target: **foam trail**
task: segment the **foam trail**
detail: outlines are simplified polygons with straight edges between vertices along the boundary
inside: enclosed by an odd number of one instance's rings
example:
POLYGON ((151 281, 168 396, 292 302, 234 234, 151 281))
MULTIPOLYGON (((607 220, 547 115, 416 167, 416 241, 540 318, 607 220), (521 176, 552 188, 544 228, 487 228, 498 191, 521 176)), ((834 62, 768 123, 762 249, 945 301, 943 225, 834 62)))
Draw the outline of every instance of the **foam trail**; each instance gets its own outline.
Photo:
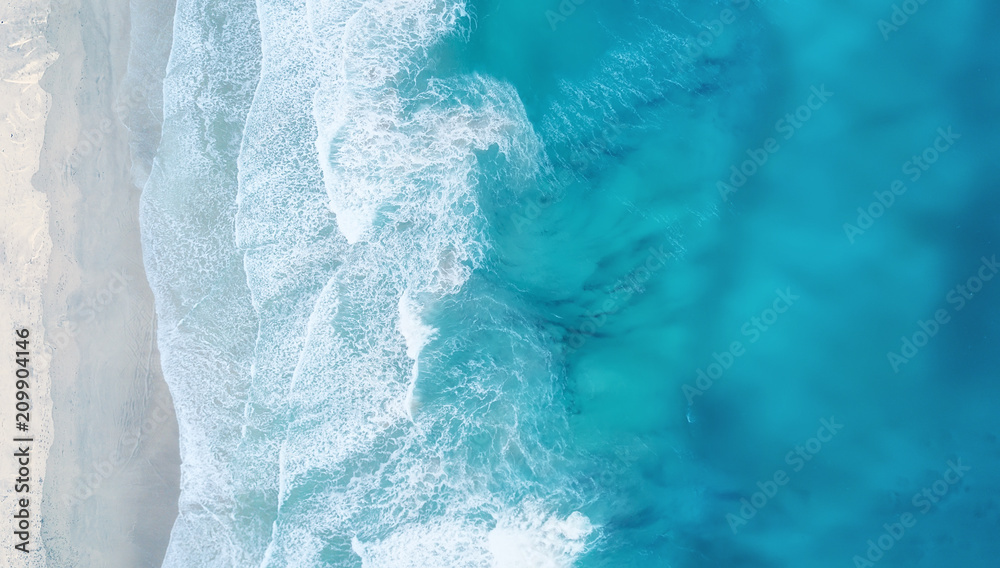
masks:
POLYGON ((423 348, 437 333, 436 329, 423 323, 420 318, 422 307, 414 302, 409 291, 405 291, 400 298, 399 305, 399 317, 397 328, 405 340, 407 356, 414 361, 411 374, 411 379, 406 393, 405 408, 408 416, 412 422, 415 405, 414 392, 419 372, 419 355, 423 348))

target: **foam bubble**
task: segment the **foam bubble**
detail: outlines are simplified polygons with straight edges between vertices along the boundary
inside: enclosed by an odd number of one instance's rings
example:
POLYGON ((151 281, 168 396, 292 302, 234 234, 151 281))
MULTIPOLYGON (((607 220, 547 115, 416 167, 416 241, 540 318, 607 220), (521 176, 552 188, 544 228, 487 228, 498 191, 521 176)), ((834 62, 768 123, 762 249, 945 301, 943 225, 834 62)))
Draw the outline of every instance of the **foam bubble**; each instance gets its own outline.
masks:
POLYGON ((362 568, 428 568, 432 567, 467 568, 480 568, 491 565, 489 553, 484 545, 487 533, 486 529, 454 519, 448 519, 425 524, 408 525, 394 532, 388 537, 378 541, 365 543, 356 538, 352 539, 352 549, 362 560, 362 568))
POLYGON ((521 515, 506 518, 488 533, 488 548, 493 557, 493 567, 498 568, 569 568, 577 557, 585 551, 587 539, 595 529, 587 517, 576 511, 561 520, 557 515, 546 516, 536 510, 521 515))
POLYGON ((352 549, 362 560, 363 568, 570 568, 578 557, 586 550, 587 540, 595 530, 588 518, 577 511, 563 518, 553 514, 546 515, 538 505, 528 505, 517 510, 501 513, 499 522, 491 529, 483 522, 478 523, 456 518, 441 519, 430 523, 405 525, 379 541, 363 542, 356 537, 352 539, 352 549))
POLYGON ((408 416, 412 421, 415 408, 414 390, 419 374, 419 354, 423 348, 438 331, 432 327, 424 324, 421 319, 422 307, 413 300, 408 290, 399 299, 399 319, 396 327, 404 338, 408 357, 413 360, 413 365, 405 402, 405 406, 408 416))
POLYGON ((399 318, 397 327, 406 342, 407 356, 416 361, 424 345, 436 334, 437 330, 430 326, 424 324, 421 319, 422 308, 412 297, 411 293, 407 290, 399 299, 399 318))

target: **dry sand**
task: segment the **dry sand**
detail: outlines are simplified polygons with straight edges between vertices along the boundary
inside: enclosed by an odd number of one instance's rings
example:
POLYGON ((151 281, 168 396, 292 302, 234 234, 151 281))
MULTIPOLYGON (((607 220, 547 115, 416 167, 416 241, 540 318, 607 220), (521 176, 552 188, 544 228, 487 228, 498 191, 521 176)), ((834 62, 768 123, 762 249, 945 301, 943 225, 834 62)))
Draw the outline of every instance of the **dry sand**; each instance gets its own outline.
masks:
POLYGON ((49 360, 44 350, 43 309, 42 289, 46 276, 51 247, 48 231, 48 204, 46 196, 32 188, 31 179, 38 167, 50 97, 37 85, 44 71, 57 58, 43 38, 46 10, 43 6, 23 3, 0 6, 0 39, 3 43, 0 60, 0 210, 0 346, 0 452, 4 456, 0 462, 0 567, 36 567, 45 565, 44 551, 39 550, 41 492, 48 448, 52 442, 51 405, 49 398, 49 360), (27 330, 27 355, 28 387, 21 390, 30 396, 27 400, 17 401, 15 352, 22 349, 16 345, 15 330, 27 330), (14 492, 21 465, 12 454, 17 451, 13 437, 22 437, 33 440, 20 446, 28 450, 26 483, 19 483, 26 491, 14 492), (27 554, 16 550, 14 545, 24 542, 13 532, 23 519, 29 523, 25 528, 27 554), (25 420, 18 419, 16 402, 29 403, 25 420), (21 504, 26 504, 27 519, 12 518, 21 511, 21 504), (14 429, 18 421, 28 426, 24 432, 14 429))
MULTIPOLYGON (((30 82, 2 85, 3 111, 9 115, 19 96, 28 101, 22 123, 16 126, 17 160, 9 159, 6 130, 0 145, 4 153, 4 249, 5 285, 0 300, 1 334, 13 326, 32 326, 36 412, 31 425, 39 441, 33 451, 40 464, 45 444, 50 442, 43 487, 32 487, 34 508, 42 497, 42 508, 31 513, 43 526, 33 525, 31 557, 37 566, 45 555, 48 567, 159 567, 177 511, 179 484, 178 433, 171 400, 159 368, 152 297, 143 271, 138 222, 139 190, 133 181, 127 115, 148 112, 159 86, 157 77, 123 86, 129 55, 130 3, 122 0, 70 0, 53 3, 46 23, 36 15, 34 38, 40 49, 31 57, 30 82), (51 416, 46 415, 46 390, 51 396, 51 416)), ((0 479, 0 515, 10 523, 11 459, 4 459, 0 479)), ((27 566, 21 557, 13 556, 10 530, 0 531, 0 565, 27 566)), ((0 428, 9 441, 13 426, 13 411, 0 410, 0 428)), ((13 397, 8 384, 2 383, 4 407, 13 397)), ((13 361, 0 362, 5 372, 13 361)))

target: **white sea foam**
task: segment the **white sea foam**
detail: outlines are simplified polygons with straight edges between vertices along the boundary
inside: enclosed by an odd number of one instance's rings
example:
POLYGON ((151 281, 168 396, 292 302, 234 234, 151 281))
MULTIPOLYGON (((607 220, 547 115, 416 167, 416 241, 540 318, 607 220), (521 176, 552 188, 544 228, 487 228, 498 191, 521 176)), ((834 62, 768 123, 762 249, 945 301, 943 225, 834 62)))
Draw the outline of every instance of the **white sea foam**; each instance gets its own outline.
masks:
POLYGON ((412 297, 410 292, 406 291, 399 299, 399 315, 398 328, 405 341, 407 356, 416 361, 419 356, 420 352, 430 339, 436 334, 437 330, 423 323, 421 319, 422 307, 412 297))
POLYGON ((174 38, 163 86, 163 134, 150 176, 143 190, 140 209, 144 260, 156 301, 160 361, 176 407, 182 461, 179 512, 163 564, 167 567, 216 566, 250 566, 258 563, 266 545, 266 525, 259 527, 240 522, 248 493, 270 472, 265 467, 245 468, 238 443, 243 435, 251 351, 257 323, 232 229, 235 211, 236 173, 233 165, 259 62, 259 44, 252 2, 183 0, 177 3, 174 38), (227 11, 227 17, 214 22, 203 16, 210 10, 227 11))
POLYGON ((398 330, 405 340, 407 356, 414 360, 404 406, 410 419, 412 420, 416 402, 414 398, 414 392, 419 372, 419 355, 423 348, 437 333, 436 329, 423 323, 421 317, 422 307, 413 300, 409 291, 405 291, 399 299, 399 319, 397 325, 398 330))
POLYGON ((490 529, 486 523, 477 523, 454 518, 440 519, 430 523, 406 525, 381 541, 363 542, 356 538, 352 539, 352 549, 362 560, 362 568, 570 568, 574 562, 586 549, 587 539, 595 529, 584 515, 575 512, 564 518, 554 515, 547 515, 533 504, 520 510, 502 513, 490 529))
POLYGON ((485 544, 488 532, 485 528, 453 519, 446 519, 420 525, 416 524, 401 528, 385 539, 374 542, 363 542, 356 538, 352 539, 352 550, 362 559, 362 568, 484 568, 494 565, 485 544))
MULTIPOLYGON (((160 313, 165 370, 175 390, 185 466, 182 511, 165 566, 327 566, 331 557, 372 566, 508 566, 519 559, 504 555, 505 543, 518 543, 539 566, 569 566, 591 534, 579 515, 553 516, 563 504, 523 509, 522 497, 546 492, 536 476, 554 479, 540 419, 554 398, 548 355, 534 344, 533 329, 511 337, 511 344, 470 363, 463 373, 438 369, 420 415, 412 413, 418 376, 429 363, 425 352, 438 332, 428 317, 445 300, 461 293, 486 253, 485 218, 479 207, 478 153, 494 148, 526 177, 538 169, 542 146, 512 85, 480 75, 415 80, 432 65, 427 52, 448 35, 463 33, 469 18, 464 3, 452 0, 310 1, 303 3, 263 0, 257 3, 262 35, 261 75, 240 141, 237 211, 223 206, 189 224, 167 213, 171 207, 189 207, 195 188, 228 196, 232 181, 211 169, 226 132, 204 127, 216 116, 230 116, 219 100, 190 92, 209 53, 239 49, 225 43, 212 47, 197 32, 194 1, 180 7, 174 50, 165 89, 165 140, 191 150, 182 167, 176 155, 161 157, 146 212, 146 231, 175 237, 172 250, 150 255, 160 313), (192 353, 225 363, 213 367, 181 358, 192 353), (250 294, 255 317, 246 317, 242 293, 250 294), (519 368, 526 360, 539 366, 535 374, 519 368), (456 400, 444 402, 441 393, 457 392, 456 400), (186 117, 195 107, 202 123, 186 117)), ((503 318, 490 314, 490 332, 506 338, 503 318)))
POLYGON ((506 516, 488 535, 488 547, 493 557, 493 567, 498 568, 569 568, 577 557, 585 551, 588 538, 594 530, 590 520, 579 512, 575 512, 563 519, 555 515, 547 516, 539 510, 529 510, 519 515, 506 516))

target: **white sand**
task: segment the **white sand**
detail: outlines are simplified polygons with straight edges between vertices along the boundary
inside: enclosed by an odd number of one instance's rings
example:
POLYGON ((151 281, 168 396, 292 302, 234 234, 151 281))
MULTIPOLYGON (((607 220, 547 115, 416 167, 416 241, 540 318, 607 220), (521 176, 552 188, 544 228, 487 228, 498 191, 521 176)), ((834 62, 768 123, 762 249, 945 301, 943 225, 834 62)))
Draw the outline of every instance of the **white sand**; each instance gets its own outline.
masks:
POLYGON ((4 53, 0 58, 0 191, 0 266, 0 392, 0 505, 0 566, 34 567, 46 565, 42 548, 40 520, 42 490, 47 454, 53 438, 49 392, 49 361, 44 349, 42 286, 46 278, 51 246, 49 235, 48 198, 32 187, 31 179, 38 167, 50 97, 38 84, 46 67, 57 58, 42 36, 47 11, 42 4, 12 3, 0 7, 4 53), (29 412, 29 431, 15 431, 15 329, 29 329, 29 390, 32 406, 29 412), (14 459, 14 437, 26 435, 34 440, 30 445, 30 489, 22 494, 13 492, 19 466, 14 459), (29 502, 28 554, 15 550, 14 520, 15 506, 25 497, 29 502))
MULTIPOLYGON (((13 554, 12 530, 0 529, 0 566, 99 567, 103 568, 159 566, 177 510, 179 458, 176 424, 155 346, 153 300, 143 272, 138 225, 138 190, 132 181, 128 133, 123 123, 131 112, 150 115, 145 89, 159 90, 156 78, 122 87, 128 61, 129 3, 124 0, 70 0, 53 4, 46 23, 43 7, 26 14, 27 2, 1 7, 5 45, 18 44, 2 56, 0 98, 5 119, 0 127, 2 225, 3 247, 0 251, 0 342, 9 342, 0 353, 0 428, 4 458, 0 458, 0 527, 8 527, 12 519, 13 443, 13 364, 13 327, 27 327, 31 332, 33 409, 30 429, 36 440, 32 450, 32 477, 44 475, 44 484, 31 484, 31 562, 13 554)), ((144 137, 159 135, 146 123, 144 137)))

